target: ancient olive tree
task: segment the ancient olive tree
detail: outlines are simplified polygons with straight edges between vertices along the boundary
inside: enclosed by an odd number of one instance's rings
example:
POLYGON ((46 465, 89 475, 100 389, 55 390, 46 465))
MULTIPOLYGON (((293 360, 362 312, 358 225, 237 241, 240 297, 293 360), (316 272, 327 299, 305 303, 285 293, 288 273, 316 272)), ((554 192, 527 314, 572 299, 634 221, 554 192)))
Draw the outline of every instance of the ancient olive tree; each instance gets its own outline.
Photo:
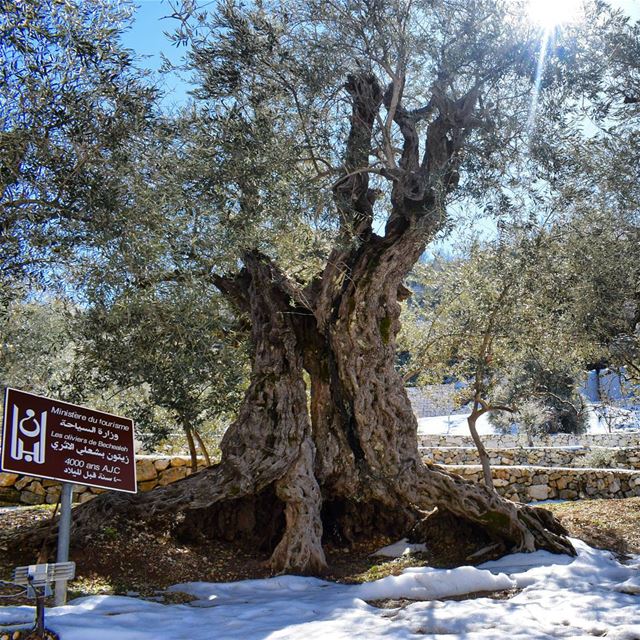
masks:
POLYGON ((190 45, 190 65, 200 83, 196 91, 198 140, 186 148, 201 153, 199 166, 188 152, 184 164, 201 169, 183 184, 212 208, 197 218, 213 223, 216 235, 241 252, 219 263, 212 249, 202 252, 195 239, 190 248, 200 270, 251 321, 252 377, 237 418, 222 440, 222 462, 184 480, 142 496, 101 496, 76 512, 78 533, 117 513, 159 522, 169 513, 177 515, 176 533, 185 536, 200 533, 255 540, 272 549, 271 564, 273 571, 319 572, 326 564, 322 541, 335 537, 349 541, 369 532, 401 533, 433 506, 475 523, 506 550, 574 552, 558 523, 547 512, 507 501, 486 488, 422 463, 417 446, 416 422, 395 364, 400 302, 410 294, 402 282, 431 240, 447 221, 447 205, 459 190, 488 185, 502 174, 497 154, 515 150, 538 45, 536 34, 527 32, 518 3, 494 1, 399 1, 339 0, 328 2, 221 3, 214 14, 185 14, 181 35, 190 45), (302 247, 281 237, 295 229, 307 242, 302 247), (320 227, 330 246, 314 240, 320 227), (295 268, 296 260, 305 260, 306 269, 295 268))

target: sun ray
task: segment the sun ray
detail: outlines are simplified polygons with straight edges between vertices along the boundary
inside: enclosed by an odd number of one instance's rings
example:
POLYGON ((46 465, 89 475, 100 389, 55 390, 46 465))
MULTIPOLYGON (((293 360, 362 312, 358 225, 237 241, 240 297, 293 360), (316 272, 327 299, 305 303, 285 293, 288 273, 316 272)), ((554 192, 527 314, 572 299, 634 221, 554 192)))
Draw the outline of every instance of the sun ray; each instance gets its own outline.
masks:
POLYGON ((540 50, 538 59, 527 124, 527 131, 531 134, 535 127, 535 123, 538 107, 539 96, 549 43, 555 29, 565 24, 579 20, 583 9, 583 0, 528 0, 527 11, 530 20, 543 28, 540 50))
POLYGON ((538 102, 541 83, 544 70, 544 66, 550 37, 550 32, 547 28, 544 33, 538 60, 535 79, 531 99, 527 124, 527 130, 530 135, 534 128, 538 106, 538 102))

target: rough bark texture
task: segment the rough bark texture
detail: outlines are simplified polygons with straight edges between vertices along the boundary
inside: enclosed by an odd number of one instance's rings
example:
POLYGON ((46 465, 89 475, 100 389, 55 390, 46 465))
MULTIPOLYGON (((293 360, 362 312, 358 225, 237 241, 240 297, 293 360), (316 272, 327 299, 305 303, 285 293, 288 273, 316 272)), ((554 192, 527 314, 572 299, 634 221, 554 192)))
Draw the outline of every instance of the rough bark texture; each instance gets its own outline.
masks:
POLYGON ((274 571, 319 572, 327 565, 322 546, 321 497, 319 486, 314 473, 315 447, 311 438, 307 438, 301 447, 299 457, 285 475, 276 482, 276 496, 285 503, 286 530, 271 558, 271 566, 274 571))
POLYGON ((547 512, 508 502, 483 485, 474 484, 421 461, 417 444, 417 424, 401 380, 394 367, 400 308, 399 302, 407 293, 402 282, 444 220, 443 197, 456 186, 465 137, 472 126, 477 93, 476 89, 454 102, 435 89, 429 106, 406 112, 393 85, 384 92, 373 75, 352 76, 345 85, 354 106, 345 156, 345 175, 334 187, 334 199, 340 222, 340 236, 323 272, 303 291, 267 257, 254 251, 244 256, 244 269, 235 277, 213 276, 214 282, 251 320, 254 353, 251 383, 237 419, 223 438, 221 463, 174 484, 136 497, 105 495, 77 509, 76 528, 80 534, 116 512, 147 521, 172 511, 181 522, 176 530, 186 537, 198 530, 237 539, 253 537, 273 550, 271 565, 274 571, 320 572, 326 563, 321 540, 348 541, 373 531, 395 534, 408 530, 423 510, 439 507, 479 525, 507 550, 526 551, 542 548, 557 552, 574 552, 562 529, 547 512), (405 142, 398 164, 387 166, 386 176, 392 183, 392 211, 383 237, 372 232, 373 207, 379 193, 369 188, 368 172, 356 170, 367 166, 372 152, 372 128, 383 104, 396 123, 405 142), (420 159, 417 129, 419 120, 428 120, 424 155, 420 159), (311 382, 309 405, 303 373, 306 369, 311 382))
MULTIPOLYGON (((239 500, 258 495, 273 484, 277 498, 284 504, 286 523, 284 536, 274 555, 274 569, 319 572, 325 564, 321 543, 320 492, 314 473, 315 447, 311 438, 311 424, 307 408, 307 395, 303 375, 303 353, 292 325, 296 317, 291 313, 288 297, 277 284, 278 277, 269 261, 257 253, 249 253, 244 258, 245 268, 237 278, 219 282, 220 288, 228 292, 250 316, 252 324, 253 362, 251 382, 237 420, 226 433, 221 444, 222 462, 183 480, 140 496, 101 496, 78 511, 74 522, 78 533, 90 531, 107 517, 120 513, 143 520, 157 520, 169 512, 186 517, 181 531, 192 524, 195 512, 199 515, 221 501, 233 501, 232 509, 237 508, 239 500)), ((223 508, 217 512, 217 517, 227 523, 232 539, 236 531, 246 530, 246 517, 257 523, 255 515, 245 517, 242 522, 225 517, 223 508)))

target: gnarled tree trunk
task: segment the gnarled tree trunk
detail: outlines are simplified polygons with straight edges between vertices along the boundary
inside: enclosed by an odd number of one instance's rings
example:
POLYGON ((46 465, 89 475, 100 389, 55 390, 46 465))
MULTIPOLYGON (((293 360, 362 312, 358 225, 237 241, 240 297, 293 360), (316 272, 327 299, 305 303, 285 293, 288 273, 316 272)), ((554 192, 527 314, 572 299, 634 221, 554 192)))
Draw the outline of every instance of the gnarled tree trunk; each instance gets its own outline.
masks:
POLYGON ((274 553, 274 569, 285 571, 318 572, 326 565, 321 543, 321 506, 320 489, 314 473, 315 447, 311 434, 311 423, 307 408, 307 394, 303 374, 303 349, 299 345, 288 297, 278 284, 277 275, 270 263, 257 253, 249 253, 244 257, 245 269, 235 279, 219 279, 218 286, 226 292, 250 315, 252 325, 253 361, 251 382, 237 419, 221 442, 222 462, 176 483, 139 496, 103 495, 77 511, 74 524, 78 534, 91 531, 106 517, 121 514, 138 519, 158 522, 169 513, 184 517, 181 531, 197 526, 193 514, 201 515, 213 507, 219 508, 218 519, 225 522, 227 537, 247 531, 246 518, 241 522, 224 514, 225 509, 236 510, 240 501, 262 496, 270 486, 284 506, 285 521, 284 534, 274 553))

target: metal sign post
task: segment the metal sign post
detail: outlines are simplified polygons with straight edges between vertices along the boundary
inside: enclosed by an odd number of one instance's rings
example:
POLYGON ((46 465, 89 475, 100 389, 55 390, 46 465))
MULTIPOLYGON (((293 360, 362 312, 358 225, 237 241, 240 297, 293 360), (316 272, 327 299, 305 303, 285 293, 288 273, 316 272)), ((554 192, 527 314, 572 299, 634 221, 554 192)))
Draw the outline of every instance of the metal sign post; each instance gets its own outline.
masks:
MULTIPOLYGON (((66 563, 69 559, 72 496, 73 492, 73 484, 69 483, 62 483, 60 508, 61 508, 58 532, 58 541, 56 563, 66 563)), ((54 606, 60 606, 66 604, 67 594, 67 580, 62 578, 55 581, 54 600, 54 606)))

